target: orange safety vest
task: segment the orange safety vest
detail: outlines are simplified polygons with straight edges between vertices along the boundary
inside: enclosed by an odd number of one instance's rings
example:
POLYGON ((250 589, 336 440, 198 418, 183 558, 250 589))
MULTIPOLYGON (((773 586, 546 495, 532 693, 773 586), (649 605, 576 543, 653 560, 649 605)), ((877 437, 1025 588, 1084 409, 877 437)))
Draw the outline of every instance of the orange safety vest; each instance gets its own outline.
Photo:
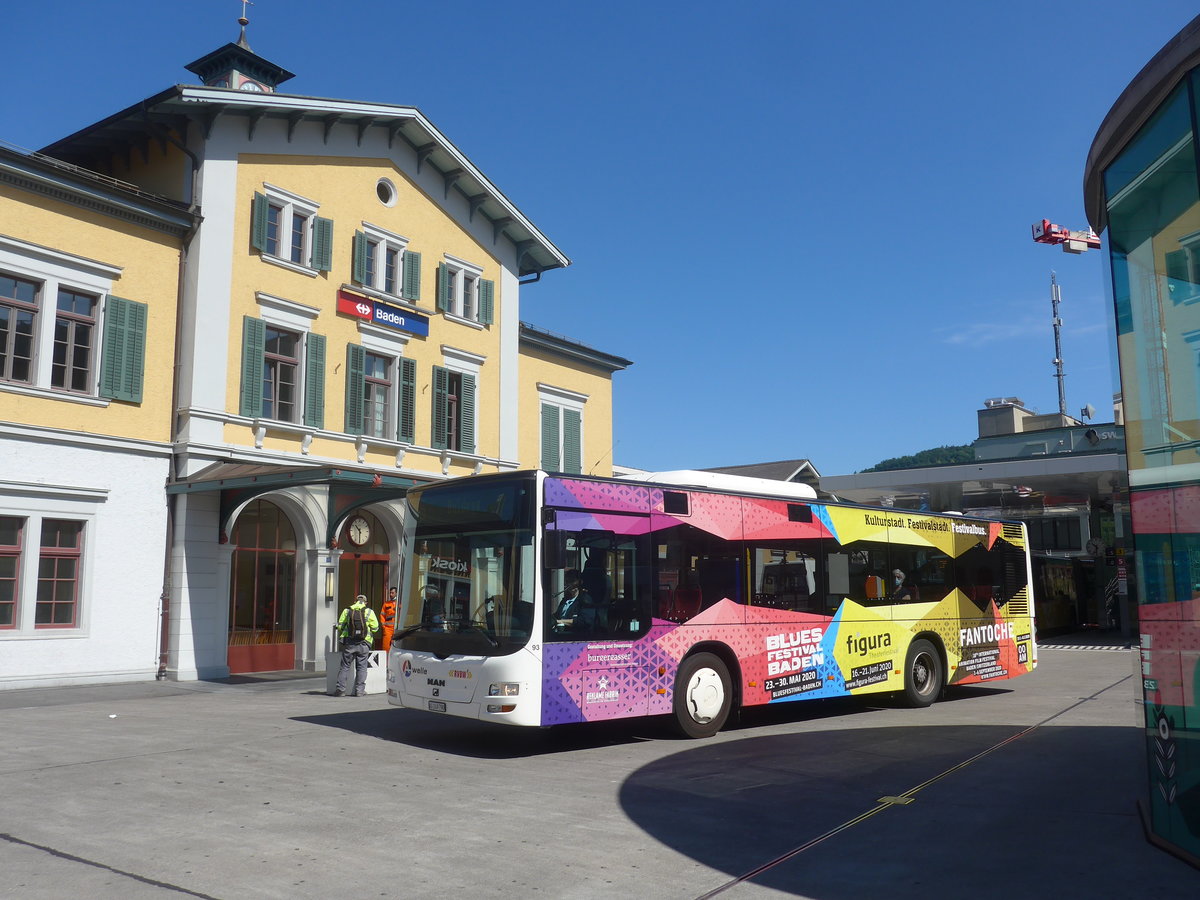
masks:
POLYGON ((396 610, 396 602, 390 599, 386 599, 381 608, 382 632, 381 649, 386 651, 390 648, 390 644, 394 630, 396 610))

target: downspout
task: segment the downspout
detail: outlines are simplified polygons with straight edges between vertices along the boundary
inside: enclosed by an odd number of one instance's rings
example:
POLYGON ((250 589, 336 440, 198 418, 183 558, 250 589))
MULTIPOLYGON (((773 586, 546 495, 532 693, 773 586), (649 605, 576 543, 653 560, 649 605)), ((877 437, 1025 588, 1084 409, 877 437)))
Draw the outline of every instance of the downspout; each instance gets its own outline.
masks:
MULTIPOLYGON (((201 220, 196 199, 198 170, 200 166, 198 156, 164 129, 168 141, 179 148, 192 162, 190 213, 193 217, 192 225, 182 237, 178 270, 170 413, 170 435, 171 451, 169 455, 167 485, 173 484, 178 474, 176 446, 177 439, 180 366, 182 335, 179 321, 184 299, 185 270, 191 242, 196 234, 201 220)), ((174 544, 174 529, 178 494, 166 493, 166 530, 164 546, 163 583, 160 598, 160 626, 158 667, 155 680, 161 681, 166 679, 169 660, 170 632, 171 621, 172 555, 174 544)))

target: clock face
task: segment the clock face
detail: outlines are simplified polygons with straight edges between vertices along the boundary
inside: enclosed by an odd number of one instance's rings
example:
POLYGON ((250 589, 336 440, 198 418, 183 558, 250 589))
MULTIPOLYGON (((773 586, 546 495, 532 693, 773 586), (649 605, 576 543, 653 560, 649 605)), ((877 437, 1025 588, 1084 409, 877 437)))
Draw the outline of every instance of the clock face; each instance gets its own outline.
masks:
POLYGON ((242 82, 239 89, 243 91, 254 92, 263 92, 264 90, 263 86, 255 82, 246 80, 242 82))
POLYGON ((370 527, 368 521, 360 516, 351 520, 347 530, 350 541, 357 546, 361 546, 367 543, 370 537, 370 527))

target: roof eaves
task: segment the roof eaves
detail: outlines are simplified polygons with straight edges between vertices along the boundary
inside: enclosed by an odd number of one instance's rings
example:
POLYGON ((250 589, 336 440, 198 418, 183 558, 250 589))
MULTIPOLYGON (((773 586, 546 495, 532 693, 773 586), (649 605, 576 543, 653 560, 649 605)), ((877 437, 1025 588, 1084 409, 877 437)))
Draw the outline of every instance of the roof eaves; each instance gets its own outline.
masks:
MULTIPOLYGON (((351 115, 378 120, 401 120, 410 122, 431 139, 452 162, 451 168, 460 168, 496 203, 502 208, 512 224, 518 225, 551 259, 553 265, 541 266, 542 270, 570 266, 571 260, 522 213, 517 206, 428 119, 416 107, 330 99, 287 94, 247 94, 230 89, 190 86, 180 86, 177 99, 188 104, 217 104, 228 110, 271 111, 319 115, 351 115)), ((168 94, 163 100, 172 99, 168 94)))
POLYGON ((634 365, 633 361, 588 346, 577 341, 539 329, 525 322, 520 322, 520 342, 614 372, 634 365))
POLYGON ((91 172, 38 153, 28 153, 0 145, 0 181, 81 207, 91 209, 160 231, 178 234, 185 234, 200 218, 178 202, 141 191, 135 187, 100 174, 91 172))

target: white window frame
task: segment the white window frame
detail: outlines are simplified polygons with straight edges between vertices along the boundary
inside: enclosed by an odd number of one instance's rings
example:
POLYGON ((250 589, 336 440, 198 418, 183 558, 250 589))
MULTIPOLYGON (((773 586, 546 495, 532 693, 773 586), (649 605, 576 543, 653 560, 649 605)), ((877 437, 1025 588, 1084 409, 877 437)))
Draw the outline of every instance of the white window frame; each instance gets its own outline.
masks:
POLYGON ((18 563, 17 603, 15 627, 0 629, 0 642, 8 640, 47 640, 88 637, 92 604, 93 562, 95 558, 96 526, 100 505, 108 499, 109 490, 0 481, 0 495, 7 499, 0 509, 0 515, 24 519, 23 541, 18 563), (77 574, 76 621, 74 626, 37 627, 35 623, 41 552, 41 528, 46 518, 83 523, 81 549, 77 574))
POLYGON ((404 255, 409 243, 409 239, 364 221, 360 225, 367 243, 374 245, 376 257, 376 270, 374 274, 374 283, 363 285, 392 300, 399 301, 411 306, 411 302, 403 299, 404 273, 404 255), (397 251, 397 264, 395 284, 396 290, 388 292, 385 288, 386 283, 384 261, 388 249, 397 251))
MULTIPOLYGON (((558 449, 560 465, 565 458, 564 433, 562 412, 567 409, 578 412, 580 417, 579 444, 579 455, 582 467, 584 456, 586 419, 584 412, 589 395, 539 382, 535 385, 538 392, 539 404, 538 408, 539 422, 542 407, 548 405, 558 409, 558 449)), ((539 467, 544 468, 542 457, 541 434, 539 429, 538 441, 539 459, 539 467)))
POLYGON ((401 465, 408 444, 401 445, 395 437, 400 415, 401 390, 400 375, 400 359, 404 358, 409 339, 407 335, 360 320, 357 327, 359 334, 359 343, 367 352, 388 358, 390 362, 392 389, 389 401, 387 429, 391 436, 377 437, 364 434, 359 437, 359 462, 365 461, 365 449, 368 444, 398 447, 396 466, 401 465))
POLYGON ((0 390, 66 400, 94 406, 108 406, 109 400, 98 397, 106 304, 114 280, 120 277, 123 268, 116 266, 0 235, 0 272, 38 284, 37 311, 35 322, 31 383, 0 381, 0 390), (96 296, 94 324, 95 333, 87 393, 52 387, 53 348, 59 288, 96 296))
POLYGON ((388 359, 390 371, 389 375, 391 384, 385 429, 390 435, 379 436, 363 435, 368 440, 373 442, 388 441, 394 444, 399 412, 400 393, 399 360, 403 355, 408 339, 389 330, 360 321, 358 328, 360 339, 359 343, 368 353, 388 359))
MULTIPOLYGON (((468 453, 458 450, 442 450, 443 455, 446 460, 452 455, 471 458, 482 456, 479 449, 481 443, 479 427, 480 408, 482 404, 480 399, 482 383, 481 372, 487 358, 481 355, 442 344, 441 348, 443 359, 442 365, 445 369, 462 374, 474 376, 475 386, 475 397, 472 422, 475 439, 475 453, 468 453)), ((446 469, 444 464, 443 473, 446 469)))
POLYGON ((302 427, 304 419, 304 400, 307 391, 306 376, 307 369, 308 339, 313 322, 321 311, 317 308, 261 292, 256 292, 256 299, 259 309, 259 317, 269 326, 299 334, 296 380, 295 384, 296 398, 294 405, 295 416, 292 420, 263 417, 262 422, 281 423, 302 427))
POLYGON ((313 234, 315 220, 320 209, 319 202, 298 195, 281 187, 264 182, 262 191, 269 206, 280 206, 279 239, 279 254, 271 253, 264 249, 261 254, 262 260, 305 274, 316 276, 318 271, 313 264, 313 234), (296 213, 306 217, 301 263, 294 262, 290 255, 293 218, 296 213))
POLYGON ((448 270, 454 273, 454 288, 448 299, 451 307, 442 313, 448 319, 479 329, 485 328, 479 321, 479 286, 484 271, 482 267, 448 254, 443 255, 443 260, 448 270), (464 308, 464 284, 469 277, 474 283, 474 300, 471 315, 464 308))

